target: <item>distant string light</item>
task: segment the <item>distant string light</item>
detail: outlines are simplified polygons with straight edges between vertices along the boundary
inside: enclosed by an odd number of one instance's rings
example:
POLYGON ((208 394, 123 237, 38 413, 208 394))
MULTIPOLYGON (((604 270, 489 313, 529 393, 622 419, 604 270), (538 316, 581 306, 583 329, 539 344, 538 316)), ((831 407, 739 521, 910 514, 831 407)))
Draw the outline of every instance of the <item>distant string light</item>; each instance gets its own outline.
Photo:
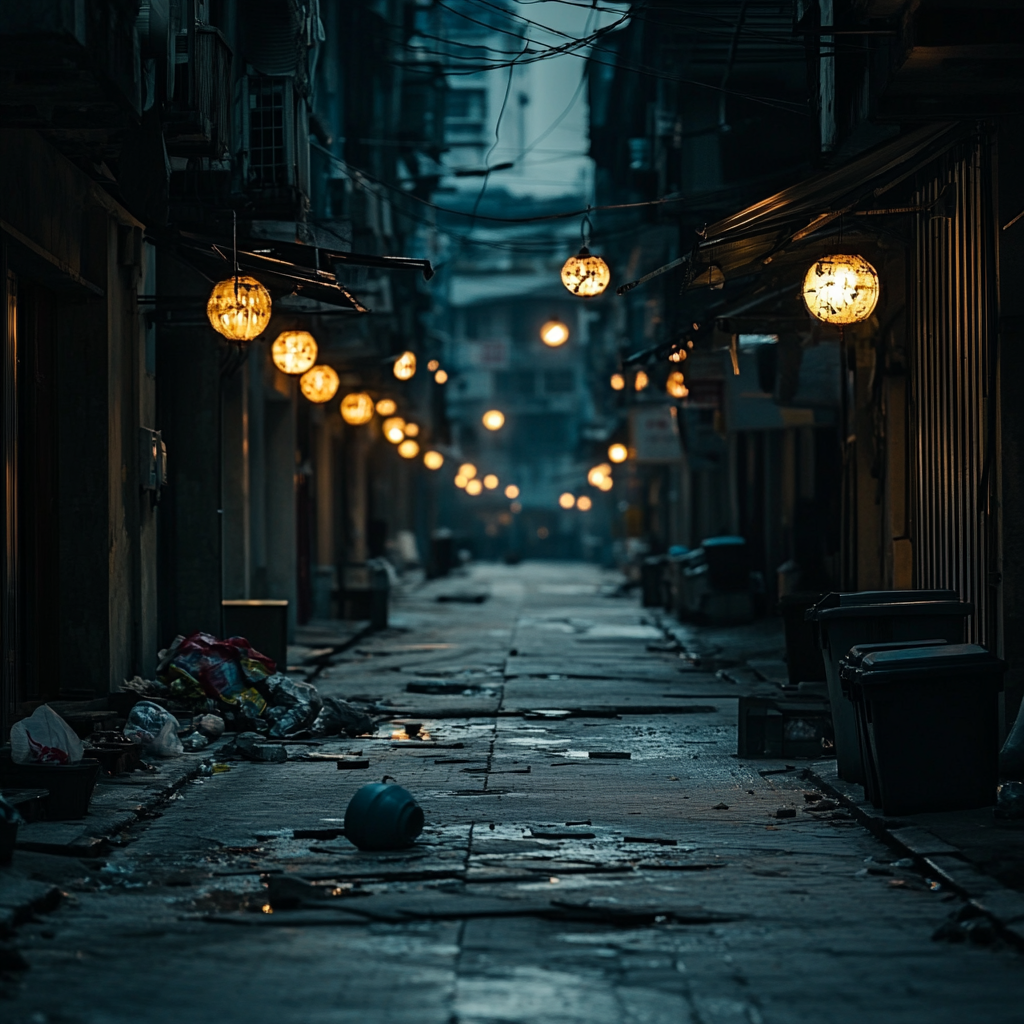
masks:
POLYGON ((634 380, 634 387, 637 392, 644 390, 649 385, 649 376, 645 371, 639 370, 636 374, 634 380))
POLYGON ((569 492, 563 492, 559 497, 558 502, 561 508, 565 509, 569 509, 573 508, 576 502, 576 496, 569 492))
POLYGON ((396 378, 403 381, 411 379, 415 375, 417 363, 415 354, 410 351, 405 351, 393 362, 393 373, 396 378))
POLYGON ((625 379, 623 375, 619 373, 613 373, 609 382, 612 389, 619 392, 625 388, 625 379))
POLYGON ((442 385, 448 381, 448 373, 443 369, 438 369, 434 375, 434 379, 437 384, 442 385))
POLYGON ((376 412, 383 417, 391 417, 397 410, 397 403, 393 400, 389 398, 381 398, 376 404, 376 412))
POLYGON ((444 457, 439 451, 431 450, 424 453, 424 465, 431 470, 438 470, 444 465, 444 457))
POLYGON ((519 498, 520 490, 518 486, 511 484, 505 487, 504 494, 509 499, 519 498))

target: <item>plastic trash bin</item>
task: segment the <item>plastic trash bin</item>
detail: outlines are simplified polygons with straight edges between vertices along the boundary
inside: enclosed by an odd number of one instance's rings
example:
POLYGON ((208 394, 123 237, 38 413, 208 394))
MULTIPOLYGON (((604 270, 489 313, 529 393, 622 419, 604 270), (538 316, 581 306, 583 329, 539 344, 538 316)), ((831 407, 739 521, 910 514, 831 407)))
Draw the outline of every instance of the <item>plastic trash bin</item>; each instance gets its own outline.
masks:
POLYGON ((983 648, 972 644, 950 644, 877 651, 866 655, 850 680, 864 706, 872 762, 876 773, 882 812, 889 815, 966 809, 994 805, 997 796, 999 737, 998 694, 1002 689, 1006 663, 983 648))
POLYGON ((843 695, 839 677, 839 661, 855 645, 938 638, 954 644, 964 642, 965 617, 973 611, 973 605, 960 601, 953 590, 910 590, 906 591, 872 591, 828 594, 806 613, 808 619, 817 623, 820 644, 823 651, 829 696, 833 712, 838 773, 846 781, 863 783, 864 778, 857 738, 856 719, 852 703, 843 695))
POLYGON ((794 685, 807 681, 827 681, 823 655, 818 639, 816 625, 806 619, 806 611, 815 605, 824 596, 817 592, 795 592, 779 598, 779 608, 784 624, 787 667, 789 682, 794 685))
POLYGON ((920 641, 903 641, 894 643, 864 644, 854 646, 845 657, 840 659, 839 671, 840 683, 844 697, 851 701, 854 707, 857 730, 857 738, 864 778, 863 784, 866 796, 876 808, 882 806, 876 770, 872 759, 864 705, 860 698, 859 689, 854 686, 855 675, 860 670, 864 657, 875 652, 891 650, 925 648, 944 645, 946 641, 939 639, 929 639, 920 641))
POLYGON ((667 559, 665 555, 654 555, 645 557, 641 566, 641 578, 642 606, 646 608, 651 607, 659 607, 663 604, 662 582, 667 559))

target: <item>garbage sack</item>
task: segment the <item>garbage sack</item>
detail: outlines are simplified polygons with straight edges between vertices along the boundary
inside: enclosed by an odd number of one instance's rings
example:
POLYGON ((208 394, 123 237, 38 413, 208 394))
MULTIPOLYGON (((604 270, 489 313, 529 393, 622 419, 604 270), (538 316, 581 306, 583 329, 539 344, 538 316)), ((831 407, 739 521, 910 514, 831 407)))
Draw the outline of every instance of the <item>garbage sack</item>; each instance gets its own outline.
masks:
POLYGON ((205 748, 210 743, 210 739, 199 731, 194 731, 181 741, 183 748, 189 751, 197 751, 205 748))
POLYGON ((141 744, 145 752, 151 755, 165 758, 181 756, 183 749, 183 745, 177 734, 178 723, 176 718, 165 709, 149 701, 139 701, 130 711, 123 732, 126 737, 141 744))
POLYGON ((310 728, 313 736, 332 736, 343 732, 352 738, 375 730, 373 719, 355 706, 343 700, 329 696, 323 698, 323 706, 310 728))
POLYGON ((121 692, 134 692, 146 697, 158 696, 163 697, 168 696, 170 692, 166 685, 157 680, 148 680, 137 675, 130 680, 126 680, 122 683, 121 692))
POLYGON ((198 632, 186 637, 178 637, 161 655, 158 673, 174 695, 195 700, 206 697, 227 705, 251 719, 259 718, 266 708, 269 696, 268 683, 276 668, 275 662, 252 648, 248 641, 239 636, 221 640, 209 634, 198 632))
POLYGON ((267 680, 270 706, 265 710, 264 717, 270 724, 269 734, 273 737, 282 737, 296 734, 309 729, 323 706, 323 702, 315 686, 309 683, 276 673, 267 680))
POLYGON ((37 708, 31 716, 16 723, 11 727, 10 738, 13 761, 20 764, 36 763, 57 765, 78 764, 84 757, 84 745, 68 724, 46 704, 37 708))
POLYGON ((361 850, 396 850, 411 846, 424 826, 424 813, 410 793, 398 785, 381 783, 363 785, 352 797, 347 807, 344 820, 345 837, 361 850))
POLYGON ((225 732, 225 723, 223 718, 216 714, 208 713, 206 714, 198 715, 193 718, 193 727, 200 733, 210 740, 218 739, 225 732))

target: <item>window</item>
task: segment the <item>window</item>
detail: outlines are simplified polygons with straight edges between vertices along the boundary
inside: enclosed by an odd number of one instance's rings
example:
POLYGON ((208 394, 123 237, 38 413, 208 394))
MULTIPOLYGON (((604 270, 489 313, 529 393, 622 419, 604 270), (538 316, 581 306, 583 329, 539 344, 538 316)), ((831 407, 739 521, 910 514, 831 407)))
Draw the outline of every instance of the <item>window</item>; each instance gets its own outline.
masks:
POLYGON ((446 120, 450 122, 461 121, 482 121, 485 115, 486 105, 486 94, 484 89, 457 89, 449 92, 447 97, 446 114, 446 120))
POLYGON ((254 77, 249 79, 249 151, 248 174, 249 184, 262 187, 288 184, 289 174, 286 139, 287 122, 286 111, 286 89, 284 80, 261 77, 254 77))
POLYGON ((535 375, 533 371, 507 371, 496 374, 495 384, 496 394, 501 397, 533 397, 535 393, 535 375))

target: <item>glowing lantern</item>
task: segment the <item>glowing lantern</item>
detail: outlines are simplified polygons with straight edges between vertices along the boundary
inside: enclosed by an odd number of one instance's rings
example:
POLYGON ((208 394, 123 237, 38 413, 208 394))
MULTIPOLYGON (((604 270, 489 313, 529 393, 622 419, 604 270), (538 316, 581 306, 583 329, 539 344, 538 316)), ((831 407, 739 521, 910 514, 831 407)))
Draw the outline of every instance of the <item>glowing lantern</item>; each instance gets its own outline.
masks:
POLYGON ((340 408, 341 415, 345 422, 351 425, 362 425, 368 423, 374 415, 374 405, 371 397, 366 392, 348 394, 342 400, 340 408))
POLYGON ((405 437, 414 438, 418 436, 420 431, 419 425, 414 423, 407 423, 404 429, 405 437))
POLYGON ((669 376, 666 383, 666 390, 672 397, 681 399, 688 395, 688 388, 685 386, 683 373, 679 371, 674 371, 669 376))
POLYGON ((600 483, 596 485, 601 492, 606 492, 612 489, 613 485, 612 477, 610 475, 603 478, 603 479, 600 483))
POLYGON ((454 478, 454 482, 457 487, 461 489, 465 488, 469 482, 468 478, 460 473, 454 478))
POLYGON ((622 391, 625 387, 625 379, 623 375, 619 373, 614 373, 610 379, 610 385, 614 391, 622 391))
POLYGON ((287 331, 281 333, 273 343, 271 353, 274 364, 282 372, 289 375, 301 375, 315 365, 318 350, 317 344, 311 333, 304 331, 287 331))
POLYGON ((212 327, 219 333, 230 340, 240 342, 251 341, 263 333, 270 320, 272 305, 271 296, 265 287, 254 278, 247 276, 237 276, 217 283, 211 292, 207 306, 207 314, 212 327))
POLYGON ((566 509, 572 508, 575 504, 576 499, 574 495, 568 492, 564 492, 559 497, 558 502, 561 508, 566 509))
POLYGON ((545 323, 542 327, 540 333, 540 337, 544 344, 550 347, 559 347, 567 341, 570 335, 568 326, 560 321, 552 320, 545 323))
POLYGON ((448 379, 448 375, 446 371, 442 369, 438 369, 434 376, 435 382, 440 385, 446 383, 448 379))
POLYGON ((382 429, 385 437, 393 444, 399 444, 405 439, 405 421, 400 417, 390 417, 383 422, 382 429))
POLYGON ((483 486, 489 490, 493 490, 497 488, 499 483, 498 477, 494 474, 487 474, 483 479, 483 486))
POLYGON ((437 470, 441 468, 444 462, 444 456, 439 452, 431 450, 426 452, 424 456, 424 463, 427 468, 431 470, 437 470))
POLYGON ((676 350, 669 354, 669 361, 676 363, 679 363, 687 358, 687 352, 684 350, 676 350))
POLYGON ((299 386, 304 397, 313 403, 320 404, 330 401, 334 397, 338 390, 340 382, 337 372, 331 367, 327 365, 319 365, 313 367, 300 377, 299 386))
POLYGON ((611 462, 616 464, 625 462, 628 456, 628 450, 624 444, 616 443, 610 446, 608 450, 608 457, 611 462))
POLYGON ((481 480, 474 479, 467 481, 466 488, 466 492, 472 496, 476 496, 480 494, 482 490, 482 485, 480 481, 481 480))
POLYGON ((393 370, 394 376, 400 380, 409 380, 415 375, 416 369, 416 355, 410 351, 405 351, 396 359, 393 365, 393 370))
POLYGON ((429 361, 427 367, 428 371, 432 372, 437 370, 440 365, 438 360, 434 359, 429 361))
POLYGON ((582 511, 589 511, 592 507, 592 501, 590 497, 586 495, 582 495, 577 498, 576 505, 577 508, 582 511))
POLYGON ((399 444, 397 450, 400 456, 406 459, 410 459, 415 458, 418 454, 420 449, 418 444, 415 440, 408 439, 399 444))
POLYGON ((561 278, 563 284, 572 294, 585 298, 594 297, 604 292, 610 282, 610 270, 607 264, 601 257, 591 254, 585 245, 577 255, 569 258, 562 267, 561 278))
POLYGON ((389 398, 382 398, 376 404, 376 409, 377 413, 384 417, 388 417, 393 416, 397 409, 397 405, 395 401, 389 398))
POLYGON ((459 474, 465 477, 466 481, 472 479, 477 475, 477 467, 470 463, 465 463, 460 466, 459 470, 459 474))
POLYGON ((505 489, 504 493, 507 498, 514 499, 518 497, 520 493, 520 489, 515 485, 508 485, 505 489))
POLYGON ((612 470, 611 465, 605 463, 591 468, 588 473, 588 483, 599 488, 606 478, 610 478, 612 470))
POLYGON ((803 283, 803 300, 809 312, 819 320, 834 324, 847 324, 860 322, 870 318, 879 298, 879 277, 874 267, 860 256, 834 255, 821 258, 808 269, 803 283))
POLYGON ((498 410, 489 410, 482 416, 482 422, 486 429, 493 431, 501 429, 505 422, 504 414, 498 410))

